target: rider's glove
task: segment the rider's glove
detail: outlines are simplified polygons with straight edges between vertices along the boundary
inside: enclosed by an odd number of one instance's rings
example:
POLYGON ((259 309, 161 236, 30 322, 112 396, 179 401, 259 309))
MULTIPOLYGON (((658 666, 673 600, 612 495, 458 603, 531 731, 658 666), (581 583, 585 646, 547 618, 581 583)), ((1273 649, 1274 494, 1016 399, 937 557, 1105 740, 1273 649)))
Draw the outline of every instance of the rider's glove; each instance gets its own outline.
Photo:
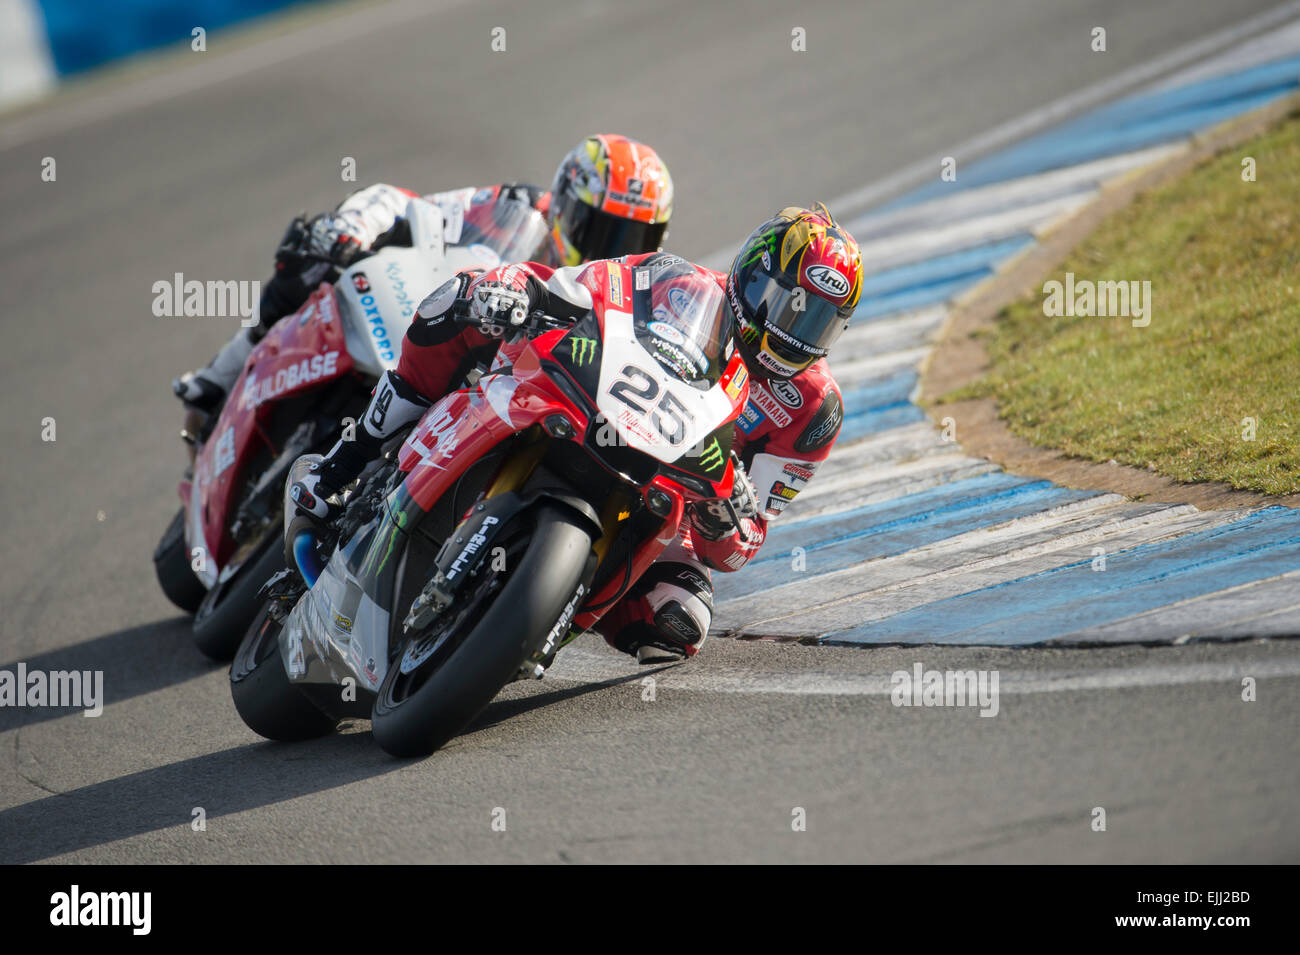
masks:
POLYGON ((497 197, 498 202, 508 199, 526 203, 536 208, 544 192, 538 187, 525 184, 510 182, 512 183, 503 183, 497 197))
POLYGON ((520 329, 527 319, 531 308, 531 301, 527 292, 500 282, 482 282, 473 289, 469 305, 469 316, 477 321, 483 334, 494 337, 520 329))
POLYGON ((347 217, 339 213, 331 212, 320 214, 308 222, 299 216, 292 222, 276 252, 277 264, 296 267, 315 262, 327 262, 339 268, 347 268, 365 253, 359 239, 353 234, 350 222, 347 217))
POLYGON ((335 510, 326 500, 334 491, 321 483, 321 475, 316 471, 312 471, 290 486, 290 496, 297 511, 306 516, 323 521, 329 519, 335 510))
MULTIPOLYGON (((692 519, 696 529, 708 540, 720 540, 736 530, 731 514, 723 499, 710 499, 697 504, 692 513, 692 519)), ((753 518, 758 515, 757 492, 739 460, 733 460, 734 481, 730 502, 738 519, 753 518)))

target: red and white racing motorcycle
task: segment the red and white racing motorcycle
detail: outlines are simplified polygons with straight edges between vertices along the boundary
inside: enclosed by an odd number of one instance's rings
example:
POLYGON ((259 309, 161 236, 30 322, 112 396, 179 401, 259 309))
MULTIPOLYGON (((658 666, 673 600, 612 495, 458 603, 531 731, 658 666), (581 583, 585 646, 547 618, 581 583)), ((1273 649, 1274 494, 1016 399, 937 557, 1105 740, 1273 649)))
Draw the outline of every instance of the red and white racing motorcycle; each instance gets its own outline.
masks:
POLYGON ((361 415, 378 377, 396 365, 407 326, 421 298, 460 270, 528 258, 546 237, 545 219, 525 202, 499 202, 491 235, 445 214, 439 206, 417 197, 407 205, 410 246, 388 245, 344 271, 334 283, 322 283, 298 312, 279 321, 254 348, 223 407, 197 430, 194 464, 178 487, 182 504, 153 556, 158 580, 171 602, 194 615, 193 632, 200 650, 217 659, 230 659, 260 606, 257 591, 285 563, 281 543, 283 488, 292 463, 304 453, 328 450, 341 434, 340 420, 361 415))
MULTIPOLYGON (((730 495, 734 472, 731 451, 734 422, 748 398, 748 373, 730 338, 730 315, 716 281, 680 258, 648 268, 597 262, 587 272, 594 308, 574 325, 536 313, 528 318, 534 333, 509 370, 493 373, 435 403, 404 438, 399 434, 347 495, 346 509, 325 540, 301 531, 289 543, 300 574, 285 570, 267 585, 268 600, 235 656, 230 675, 234 703, 248 726, 265 737, 289 741, 328 733, 345 717, 370 718, 377 743, 395 756, 426 755, 459 732, 510 680, 539 675, 563 643, 594 625, 677 537, 691 503, 730 495)), ((292 479, 312 464, 309 458, 294 466, 292 479)))

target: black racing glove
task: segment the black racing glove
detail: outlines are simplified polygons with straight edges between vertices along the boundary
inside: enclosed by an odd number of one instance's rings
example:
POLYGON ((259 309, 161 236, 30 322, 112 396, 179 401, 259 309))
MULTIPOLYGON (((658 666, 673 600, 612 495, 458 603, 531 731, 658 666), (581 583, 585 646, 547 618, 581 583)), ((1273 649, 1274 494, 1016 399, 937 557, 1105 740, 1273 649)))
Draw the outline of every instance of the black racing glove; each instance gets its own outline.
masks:
POLYGON ((276 251, 275 258, 278 265, 300 270, 310 264, 323 262, 345 269, 365 254, 359 239, 350 232, 348 220, 337 212, 327 212, 308 220, 301 214, 292 221, 276 251))

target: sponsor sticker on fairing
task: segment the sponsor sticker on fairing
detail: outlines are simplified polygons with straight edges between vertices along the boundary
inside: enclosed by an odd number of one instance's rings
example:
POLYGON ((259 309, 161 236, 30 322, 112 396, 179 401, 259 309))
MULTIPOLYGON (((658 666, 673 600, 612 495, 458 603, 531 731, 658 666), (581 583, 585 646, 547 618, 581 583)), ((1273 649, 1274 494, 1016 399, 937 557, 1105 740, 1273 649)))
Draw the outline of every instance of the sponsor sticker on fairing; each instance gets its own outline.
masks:
POLYGON ((748 372, 746 367, 742 364, 740 364, 733 375, 724 384, 724 392, 733 400, 737 398, 745 387, 748 381, 748 372))
POLYGON ((650 331, 656 336, 674 344, 679 346, 684 344, 684 338, 682 334, 678 329, 664 321, 651 321, 647 326, 650 331))
POLYGON ((611 262, 608 265, 608 284, 610 297, 612 301, 617 307, 621 308, 623 304, 622 270, 620 266, 611 262))
POLYGON ((235 446, 234 442, 235 436, 233 426, 228 426, 218 439, 215 448, 215 456, 212 469, 212 475, 213 481, 235 463, 235 446))
POLYGON ((246 379, 243 394, 244 405, 255 407, 272 399, 285 392, 336 374, 339 351, 331 351, 280 369, 273 378, 260 379, 255 375, 251 375, 246 379))

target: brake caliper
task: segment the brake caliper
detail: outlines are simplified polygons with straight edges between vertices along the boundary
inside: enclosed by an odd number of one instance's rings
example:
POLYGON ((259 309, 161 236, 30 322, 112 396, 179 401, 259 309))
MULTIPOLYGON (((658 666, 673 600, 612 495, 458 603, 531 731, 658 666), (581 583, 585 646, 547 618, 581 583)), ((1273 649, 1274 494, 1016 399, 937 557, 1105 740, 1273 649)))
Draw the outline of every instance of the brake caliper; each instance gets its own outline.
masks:
POLYGON ((435 560, 436 571, 415 599, 403 623, 404 632, 418 631, 426 627, 453 603, 464 583, 490 550, 492 543, 505 525, 505 515, 517 512, 520 506, 518 494, 508 493, 477 504, 470 515, 444 543, 435 560))

